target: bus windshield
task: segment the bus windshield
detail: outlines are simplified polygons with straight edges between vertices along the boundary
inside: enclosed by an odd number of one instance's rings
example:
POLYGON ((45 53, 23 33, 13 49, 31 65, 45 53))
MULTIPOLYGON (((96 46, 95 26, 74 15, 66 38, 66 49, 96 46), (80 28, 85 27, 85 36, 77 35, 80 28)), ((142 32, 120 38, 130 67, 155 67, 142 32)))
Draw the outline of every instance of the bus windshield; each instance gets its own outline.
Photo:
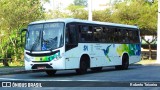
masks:
POLYGON ((26 44, 25 46, 26 50, 35 51, 46 51, 50 50, 50 51, 57 48, 61 47, 63 44, 63 33, 64 23, 56 22, 58 23, 51 23, 37 24, 29 25, 28 28, 28 33, 26 35, 26 44))

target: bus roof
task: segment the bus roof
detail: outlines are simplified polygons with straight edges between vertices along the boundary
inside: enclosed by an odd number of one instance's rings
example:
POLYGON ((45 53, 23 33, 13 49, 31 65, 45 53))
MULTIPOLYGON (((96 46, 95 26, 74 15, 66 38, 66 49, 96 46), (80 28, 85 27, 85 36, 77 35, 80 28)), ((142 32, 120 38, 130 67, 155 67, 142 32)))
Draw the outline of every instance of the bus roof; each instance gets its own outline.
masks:
POLYGON ((104 25, 113 26, 121 27, 134 28, 138 28, 138 26, 130 25, 123 24, 113 23, 107 22, 93 21, 83 20, 79 19, 69 18, 60 18, 56 19, 44 20, 32 22, 28 25, 33 24, 45 23, 56 22, 62 22, 66 23, 75 22, 83 23, 94 24, 104 25))

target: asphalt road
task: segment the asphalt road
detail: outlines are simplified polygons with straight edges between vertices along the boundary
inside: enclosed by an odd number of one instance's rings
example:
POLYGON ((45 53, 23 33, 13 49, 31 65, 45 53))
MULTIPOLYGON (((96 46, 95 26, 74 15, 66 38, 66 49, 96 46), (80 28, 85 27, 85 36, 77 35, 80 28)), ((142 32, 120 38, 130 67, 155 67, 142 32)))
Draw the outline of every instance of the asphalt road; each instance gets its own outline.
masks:
MULTIPOLYGON (((108 88, 118 90, 116 89, 124 90, 128 90, 129 87, 123 87, 120 86, 119 85, 124 83, 133 82, 150 82, 150 81, 154 82, 158 82, 159 86, 160 84, 160 65, 132 65, 134 66, 130 66, 128 70, 115 70, 114 67, 106 67, 100 72, 95 72, 88 70, 88 73, 83 75, 77 75, 74 70, 72 70, 58 71, 55 76, 50 77, 44 72, 27 73, 21 74, 3 75, 0 76, 0 81, 11 81, 15 82, 18 81, 22 82, 33 81, 49 81, 50 85, 51 85, 54 83, 51 81, 55 81, 53 87, 47 87, 47 89, 51 89, 66 90, 64 89, 70 90, 77 89, 82 90, 86 89, 86 90, 90 89, 95 90, 103 89, 108 88), (103 85, 102 82, 109 82, 109 84, 107 83, 106 85, 110 86, 114 85, 113 86, 114 87, 105 87, 105 84, 103 85), (66 86, 71 84, 75 84, 75 87, 74 85, 70 87, 65 88, 66 86), (96 82, 98 82, 97 84, 98 84, 102 84, 99 86, 97 85, 97 88, 96 86, 96 82), (63 85, 62 86, 55 87, 55 85, 63 85), (118 82, 118 87, 115 87, 116 85, 118 82), (79 84, 81 88, 77 88, 79 84), (83 84, 85 84, 85 87, 83 87, 83 84), (55 84, 58 83, 59 83, 60 81, 60 84, 55 84), (78 85, 77 82, 80 82, 78 85), (103 87, 99 87, 102 85, 103 87), (88 86, 86 85, 87 83, 88 85, 88 86), (68 88, 70 89, 67 89, 68 88)), ((157 90, 160 88, 154 87, 155 88, 149 87, 132 87, 129 89, 134 89, 136 88, 138 90, 144 89, 148 90, 149 89, 157 90)))

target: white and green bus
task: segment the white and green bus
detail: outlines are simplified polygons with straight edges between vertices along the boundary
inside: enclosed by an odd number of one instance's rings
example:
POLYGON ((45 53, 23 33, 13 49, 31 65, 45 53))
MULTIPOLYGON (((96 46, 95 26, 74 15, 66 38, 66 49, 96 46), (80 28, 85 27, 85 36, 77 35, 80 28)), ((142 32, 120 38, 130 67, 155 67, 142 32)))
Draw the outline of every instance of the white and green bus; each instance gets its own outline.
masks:
POLYGON ((33 22, 29 24, 27 29, 23 29, 22 31, 26 31, 25 48, 24 54, 25 66, 25 70, 43 70, 49 75, 54 75, 57 70, 64 70, 75 69, 78 74, 82 74, 86 73, 89 68, 94 71, 98 71, 102 70, 102 67, 109 66, 115 66, 116 69, 128 69, 129 64, 135 63, 141 60, 141 52, 140 33, 138 27, 136 26, 120 24, 104 22, 91 21, 67 18, 69 19, 58 19, 39 21, 33 22))

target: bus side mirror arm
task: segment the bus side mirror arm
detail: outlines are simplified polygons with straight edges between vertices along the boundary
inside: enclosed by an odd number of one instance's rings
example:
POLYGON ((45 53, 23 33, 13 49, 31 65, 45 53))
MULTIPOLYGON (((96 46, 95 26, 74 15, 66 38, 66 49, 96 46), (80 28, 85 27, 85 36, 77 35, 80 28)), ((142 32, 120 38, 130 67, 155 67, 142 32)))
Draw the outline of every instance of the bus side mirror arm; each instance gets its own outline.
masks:
POLYGON ((22 34, 24 31, 27 32, 27 29, 25 28, 23 29, 22 29, 20 33, 21 35, 21 47, 22 45, 23 40, 22 42, 23 38, 22 40, 23 37, 22 34))

